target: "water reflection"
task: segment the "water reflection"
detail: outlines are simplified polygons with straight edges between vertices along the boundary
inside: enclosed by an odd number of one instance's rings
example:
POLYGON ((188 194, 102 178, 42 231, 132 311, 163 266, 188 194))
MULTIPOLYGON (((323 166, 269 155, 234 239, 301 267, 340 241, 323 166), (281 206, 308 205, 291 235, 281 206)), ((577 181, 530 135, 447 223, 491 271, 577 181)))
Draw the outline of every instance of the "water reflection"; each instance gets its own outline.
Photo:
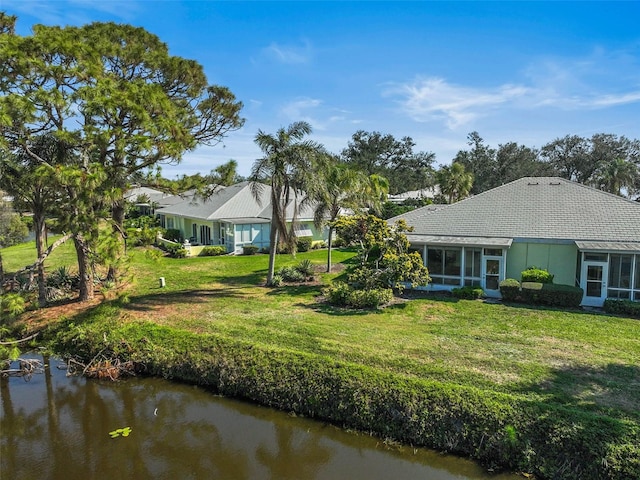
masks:
POLYGON ((480 479, 511 480, 519 477, 512 475, 489 476, 471 462, 421 449, 386 449, 379 440, 365 435, 354 435, 325 424, 244 403, 216 397, 202 389, 155 379, 134 379, 113 383, 101 382, 66 376, 57 360, 45 358, 45 372, 26 382, 19 378, 0 379, 1 409, 0 478, 82 479, 123 478, 148 479, 332 479, 386 479, 391 478, 444 480, 480 479), (108 433, 123 427, 131 427, 131 435, 112 438, 108 433))

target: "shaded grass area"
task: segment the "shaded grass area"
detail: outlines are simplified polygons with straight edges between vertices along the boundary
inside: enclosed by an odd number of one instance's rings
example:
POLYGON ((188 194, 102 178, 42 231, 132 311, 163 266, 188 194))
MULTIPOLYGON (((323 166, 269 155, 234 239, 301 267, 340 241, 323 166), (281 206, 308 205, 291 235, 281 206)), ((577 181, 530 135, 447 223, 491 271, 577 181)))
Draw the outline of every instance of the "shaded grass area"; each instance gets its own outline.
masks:
MULTIPOLYGON (((267 255, 154 260, 142 250, 135 250, 131 270, 134 281, 124 298, 104 303, 51 327, 49 336, 72 346, 91 345, 90 357, 107 340, 114 351, 125 345, 147 362, 153 373, 202 383, 212 375, 223 393, 238 395, 283 408, 293 409, 286 388, 273 398, 261 390, 289 375, 273 364, 279 359, 295 371, 300 363, 306 366, 290 379, 293 386, 331 365, 355 375, 363 367, 375 387, 406 385, 419 397, 440 384, 444 393, 427 393, 423 403, 436 409, 462 408, 458 421, 469 420, 473 405, 455 407, 454 397, 488 409, 495 433, 465 435, 463 426, 450 418, 450 438, 445 431, 432 439, 422 428, 413 437, 402 430, 387 433, 382 426, 371 429, 382 435, 391 434, 413 444, 419 434, 429 446, 461 452, 489 462, 489 457, 512 468, 527 468, 549 478, 568 478, 584 471, 570 459, 572 452, 551 466, 532 445, 528 446, 537 454, 526 460, 527 438, 519 438, 525 433, 541 442, 547 433, 553 449, 564 449, 577 434, 588 440, 570 448, 588 449, 589 442, 600 445, 599 430, 613 450, 593 450, 608 466, 592 467, 603 478, 616 478, 617 472, 639 472, 640 386, 640 321, 594 313, 458 300, 438 295, 399 301, 382 311, 354 311, 331 307, 320 300, 322 285, 339 273, 323 276, 317 283, 271 289, 265 287, 267 255), (229 379, 211 371, 221 361, 238 376, 255 374, 256 385, 231 388, 229 379), (499 452, 479 448, 491 438, 499 452), (157 278, 166 278, 166 288, 159 288, 157 278), (132 348, 129 337, 139 343, 132 348)), ((293 257, 279 255, 276 268, 308 258, 320 265, 325 262, 326 251, 313 251, 293 257)), ((331 411, 322 410, 329 419, 365 429, 368 421, 377 426, 383 419, 331 417, 331 411)), ((334 263, 349 261, 354 252, 335 251, 334 263)), ((321 408, 316 404, 299 408, 311 416, 321 408)), ((327 373, 326 382, 347 382, 346 378, 327 373)), ((414 414, 430 425, 439 418, 422 418, 427 412, 414 414)), ((364 382, 351 395, 373 388, 364 382)), ((317 386, 307 385, 308 394, 318 396, 317 386)), ((410 404, 415 400, 402 400, 402 416, 410 404)), ((379 394, 369 392, 368 396, 384 403, 379 394)), ((343 400, 358 409, 350 397, 343 400)))

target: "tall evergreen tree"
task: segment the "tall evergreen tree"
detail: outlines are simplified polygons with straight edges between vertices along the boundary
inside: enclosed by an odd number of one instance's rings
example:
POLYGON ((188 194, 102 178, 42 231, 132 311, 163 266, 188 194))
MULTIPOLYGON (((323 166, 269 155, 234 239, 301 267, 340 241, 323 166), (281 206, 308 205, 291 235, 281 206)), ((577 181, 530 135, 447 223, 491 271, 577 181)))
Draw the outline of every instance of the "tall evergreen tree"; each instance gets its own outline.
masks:
POLYGON ((13 26, 15 19, 3 15, 1 19, 0 66, 0 137, 13 148, 20 145, 31 155, 34 137, 43 133, 52 133, 64 140, 74 139, 85 158, 101 165, 106 174, 105 181, 115 193, 111 210, 115 232, 122 232, 125 210, 124 192, 129 178, 133 173, 155 167, 163 162, 179 162, 184 152, 202 144, 212 145, 217 143, 231 130, 239 128, 243 122, 239 115, 242 105, 227 88, 208 84, 202 66, 195 61, 169 55, 167 46, 156 36, 139 27, 110 23, 94 23, 80 27, 52 27, 36 25, 31 36, 16 36, 13 26))

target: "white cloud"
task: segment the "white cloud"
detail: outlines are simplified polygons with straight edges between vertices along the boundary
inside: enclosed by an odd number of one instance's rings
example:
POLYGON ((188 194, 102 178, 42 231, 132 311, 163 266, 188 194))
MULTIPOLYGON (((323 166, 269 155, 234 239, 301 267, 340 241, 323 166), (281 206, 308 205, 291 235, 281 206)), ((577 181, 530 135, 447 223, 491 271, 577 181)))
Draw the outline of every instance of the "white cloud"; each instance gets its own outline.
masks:
POLYGON ((322 100, 311 98, 300 98, 290 102, 281 108, 281 112, 289 121, 305 121, 311 124, 315 130, 320 122, 316 121, 309 113, 311 111, 317 111, 317 108, 322 105, 322 100))
POLYGON ((305 41, 302 46, 282 45, 276 43, 272 43, 266 48, 264 50, 265 55, 270 58, 275 60, 280 63, 287 64, 304 64, 310 62, 312 55, 312 49, 309 43, 305 41))
POLYGON ((86 24, 96 20, 96 14, 104 14, 117 20, 126 21, 131 21, 140 10, 140 2, 133 0, 114 0, 98 2, 94 0, 71 0, 67 2, 32 0, 24 0, 12 3, 11 10, 18 15, 18 24, 23 15, 34 17, 39 22, 49 25, 77 25, 86 24))
POLYGON ((401 104, 405 112, 416 121, 423 122, 433 120, 444 119, 447 125, 451 129, 467 124, 484 114, 488 109, 514 101, 529 94, 529 89, 523 86, 507 84, 496 88, 483 90, 478 88, 456 85, 448 83, 442 78, 433 77, 425 78, 419 77, 412 82, 394 85, 385 92, 386 95, 398 95, 402 97, 401 104))

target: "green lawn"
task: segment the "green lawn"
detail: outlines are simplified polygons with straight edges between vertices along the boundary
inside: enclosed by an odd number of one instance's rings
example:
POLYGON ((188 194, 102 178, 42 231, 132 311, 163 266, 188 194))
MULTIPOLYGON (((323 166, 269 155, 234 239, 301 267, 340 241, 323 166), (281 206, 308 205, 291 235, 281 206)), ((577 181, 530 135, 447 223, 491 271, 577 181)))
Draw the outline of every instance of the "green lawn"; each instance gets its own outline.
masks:
MULTIPOLYGON (((331 307, 321 300, 322 285, 339 275, 355 252, 335 250, 336 274, 320 274, 316 283, 265 288, 268 255, 176 259, 156 258, 145 249, 133 249, 124 293, 79 313, 63 304, 61 311, 49 308, 37 313, 50 327, 43 337, 66 351, 92 358, 106 347, 143 358, 156 374, 204 384, 228 371, 227 391, 293 411, 299 394, 310 389, 309 403, 300 413, 312 415, 323 404, 324 418, 382 435, 393 425, 397 437, 480 458, 484 463, 538 473, 542 478, 635 478, 640 471, 638 443, 640 432, 640 320, 586 312, 458 300, 447 296, 409 295, 380 311, 356 311, 331 307), (387 407, 413 417, 413 423, 388 423, 387 407), (165 277, 166 287, 160 288, 158 278, 165 277)), ((31 263, 36 256, 32 244, 2 250, 6 272, 31 263)), ((277 269, 309 258, 321 270, 327 259, 325 250, 277 258, 277 269)), ((75 262, 71 243, 58 250, 46 261, 48 270, 75 262)))
MULTIPOLYGON (((404 299, 381 311, 353 311, 334 308, 318 301, 322 285, 286 286, 272 290, 263 286, 268 260, 267 255, 154 260, 137 248, 133 253, 130 275, 129 303, 124 303, 118 315, 127 321, 150 320, 159 324, 201 333, 211 333, 265 345, 329 356, 336 359, 365 365, 411 377, 425 378, 471 386, 608 414, 614 417, 640 419, 640 321, 601 314, 459 300, 444 296, 404 299), (158 277, 166 277, 166 288, 159 288, 158 277)), ((35 255, 31 244, 2 250, 6 271, 28 264, 35 255)), ((326 250, 299 254, 295 259, 287 255, 278 257, 277 268, 308 258, 320 266, 326 262, 326 250)), ((70 243, 53 253, 48 263, 51 268, 64 263, 73 265, 73 247, 70 243)), ((347 251, 335 251, 335 263, 347 261, 354 253, 347 251)), ((324 275, 320 281, 326 283, 330 277, 324 275)))

